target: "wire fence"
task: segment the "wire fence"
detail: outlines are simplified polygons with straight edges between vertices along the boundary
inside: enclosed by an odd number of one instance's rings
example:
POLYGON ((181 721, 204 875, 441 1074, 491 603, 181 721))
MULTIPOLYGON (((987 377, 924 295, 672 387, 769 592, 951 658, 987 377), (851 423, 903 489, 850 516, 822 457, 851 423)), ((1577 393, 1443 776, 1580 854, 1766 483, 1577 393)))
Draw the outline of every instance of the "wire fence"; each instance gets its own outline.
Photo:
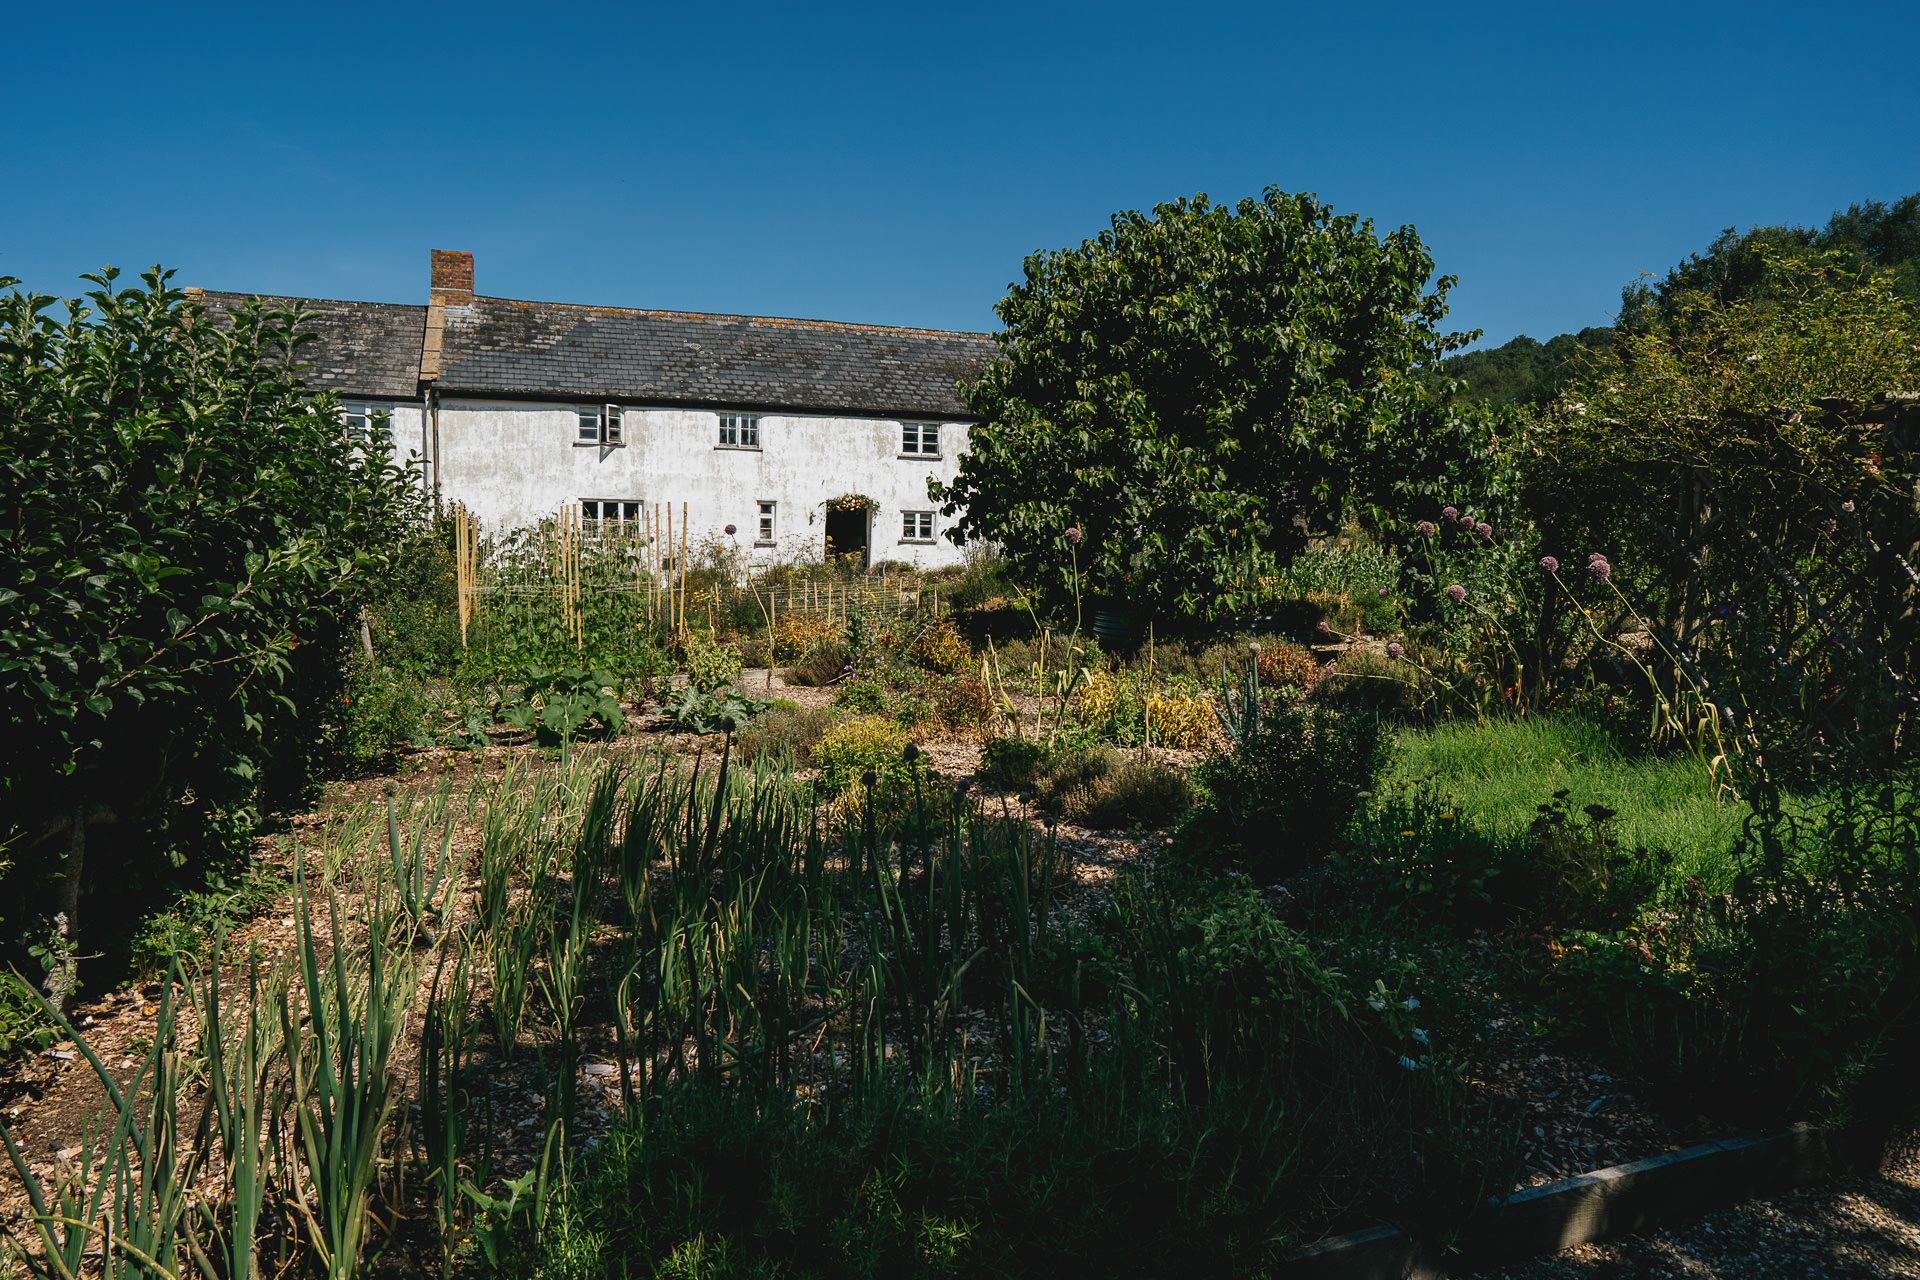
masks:
POLYGON ((645 625, 680 638, 702 621, 710 632, 776 628, 783 617, 811 617, 842 626, 857 612, 876 619, 943 611, 939 588, 909 575, 868 573, 833 564, 748 566, 731 550, 706 538, 696 546, 689 535, 688 504, 655 503, 632 520, 586 520, 571 507, 527 526, 490 531, 462 504, 453 507, 457 594, 463 647, 471 630, 487 616, 513 615, 531 623, 537 613, 577 644, 597 625, 645 625))

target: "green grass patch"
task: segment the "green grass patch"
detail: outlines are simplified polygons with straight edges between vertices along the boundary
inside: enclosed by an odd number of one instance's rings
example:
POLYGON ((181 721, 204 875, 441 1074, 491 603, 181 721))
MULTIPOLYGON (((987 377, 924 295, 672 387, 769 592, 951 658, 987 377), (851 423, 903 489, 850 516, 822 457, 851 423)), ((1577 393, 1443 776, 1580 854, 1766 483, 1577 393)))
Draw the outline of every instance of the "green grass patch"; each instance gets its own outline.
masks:
POLYGON ((1641 845, 1674 853, 1676 870, 1718 888, 1728 869, 1728 858, 1749 808, 1723 792, 1717 799, 1704 765, 1690 754, 1640 758, 1626 754, 1606 731, 1580 720, 1538 717, 1476 725, 1450 722, 1431 729, 1403 730, 1398 737, 1390 775, 1399 782, 1437 774, 1436 782, 1478 826, 1501 838, 1521 836, 1557 790, 1566 789, 1574 811, 1595 803, 1617 811, 1621 840, 1629 847, 1641 845))

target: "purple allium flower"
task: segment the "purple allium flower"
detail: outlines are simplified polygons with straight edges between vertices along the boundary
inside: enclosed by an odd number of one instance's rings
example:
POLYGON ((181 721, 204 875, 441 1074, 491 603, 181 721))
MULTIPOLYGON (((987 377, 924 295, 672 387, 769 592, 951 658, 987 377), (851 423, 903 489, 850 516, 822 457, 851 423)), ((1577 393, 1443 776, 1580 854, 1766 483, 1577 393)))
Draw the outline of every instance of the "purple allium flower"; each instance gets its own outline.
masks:
POLYGON ((1559 566, 1557 558, 1551 555, 1546 555, 1539 560, 1539 564, 1542 569, 1550 574, 1557 573, 1559 566))
POLYGON ((1444 518, 1450 521, 1457 519, 1459 514, 1458 509, 1450 505, 1443 508, 1441 513, 1444 518))
POLYGON ((1325 620, 1321 620, 1317 625, 1317 631, 1323 634, 1330 633, 1331 629, 1330 624, 1325 620))
POLYGON ((737 531, 736 525, 729 523, 724 528, 725 533, 729 535, 734 535, 737 531))
POLYGON ((1083 536, 1081 530, 1077 527, 1070 527, 1065 531, 1065 536, 1070 545, 1077 546, 1081 543, 1083 536))
POLYGON ((1424 538, 1433 538, 1437 532, 1437 526, 1429 521, 1421 521, 1415 527, 1416 534, 1424 538))
POLYGON ((1390 660, 1398 660, 1402 658, 1404 654, 1404 647, 1395 641, 1386 645, 1386 653, 1390 660))
POLYGON ((1484 522, 1480 522, 1474 526, 1474 531, 1485 540, 1490 540, 1493 534, 1493 529, 1491 525, 1484 522))
POLYGON ((1456 604, 1463 602, 1467 594, 1466 588, 1459 584, 1453 584, 1446 588, 1445 594, 1456 604))
POLYGON ((1389 597, 1389 589, 1385 587, 1378 588, 1378 598, 1385 599, 1389 597))
POLYGON ((1818 527, 1824 532, 1828 534, 1832 534, 1836 532, 1838 528, 1838 521, 1833 517, 1829 516, 1818 521, 1818 527))
POLYGON ((1609 582, 1612 571, 1611 566, 1607 559, 1599 553, 1593 553, 1587 566, 1588 573, 1602 582, 1609 582))

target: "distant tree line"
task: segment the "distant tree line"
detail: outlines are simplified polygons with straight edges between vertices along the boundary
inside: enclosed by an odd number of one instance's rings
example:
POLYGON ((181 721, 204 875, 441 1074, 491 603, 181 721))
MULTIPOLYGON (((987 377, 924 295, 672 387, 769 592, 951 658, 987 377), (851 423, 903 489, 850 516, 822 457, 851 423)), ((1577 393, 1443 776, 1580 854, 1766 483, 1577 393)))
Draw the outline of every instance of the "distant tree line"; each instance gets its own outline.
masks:
MULTIPOLYGON (((1866 201, 1834 214, 1823 229, 1789 225, 1754 226, 1743 232, 1729 226, 1700 253, 1691 254, 1657 281, 1641 279, 1624 287, 1617 326, 1640 332, 1673 327, 1682 298, 1703 296, 1722 306, 1748 299, 1766 278, 1768 258, 1806 258, 1825 254, 1830 265, 1843 272, 1892 271, 1894 294, 1910 302, 1920 302, 1920 192, 1892 202, 1866 201)), ((1450 380, 1461 384, 1451 392, 1456 401, 1504 405, 1544 405, 1611 348, 1615 328, 1590 327, 1541 342, 1523 334, 1500 347, 1464 353, 1442 360, 1427 381, 1437 391, 1450 380)))

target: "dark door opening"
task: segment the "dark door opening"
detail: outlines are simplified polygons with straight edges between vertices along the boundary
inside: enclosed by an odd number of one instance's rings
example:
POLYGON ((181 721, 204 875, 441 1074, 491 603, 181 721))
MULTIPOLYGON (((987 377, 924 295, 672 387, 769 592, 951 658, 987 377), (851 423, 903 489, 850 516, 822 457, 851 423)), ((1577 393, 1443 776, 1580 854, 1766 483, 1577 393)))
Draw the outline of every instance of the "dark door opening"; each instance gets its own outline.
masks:
POLYGON ((868 532, 869 514, 866 510, 827 511, 825 530, 827 556, 831 559, 844 559, 863 571, 869 564, 868 532))

